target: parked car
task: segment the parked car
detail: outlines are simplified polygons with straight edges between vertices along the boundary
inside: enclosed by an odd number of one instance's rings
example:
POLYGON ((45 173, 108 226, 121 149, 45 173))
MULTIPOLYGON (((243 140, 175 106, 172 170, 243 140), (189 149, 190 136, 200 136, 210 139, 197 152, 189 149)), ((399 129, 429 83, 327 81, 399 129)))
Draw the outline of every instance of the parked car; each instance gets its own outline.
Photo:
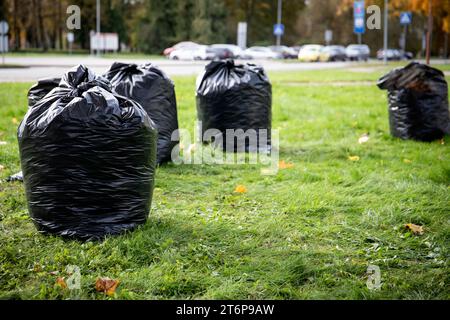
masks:
POLYGON ((256 46, 247 49, 243 52, 244 54, 252 59, 281 59, 282 55, 274 52, 268 48, 266 47, 256 46))
POLYGON ((169 58, 173 60, 212 60, 216 57, 216 53, 207 46, 203 45, 196 45, 198 46, 185 47, 180 49, 176 49, 170 53, 169 58))
POLYGON ((405 52, 401 50, 395 49, 388 49, 385 51, 384 49, 380 49, 377 53, 377 59, 380 60, 384 60, 384 59, 386 55, 387 60, 391 61, 408 60, 412 60, 414 55, 410 52, 405 52))
POLYGON ((303 46, 294 46, 290 48, 295 51, 298 58, 298 55, 302 47, 303 46))
POLYGON ((306 45, 301 48, 301 49, 298 56, 298 59, 303 62, 318 62, 320 59, 320 54, 324 46, 320 45, 306 45))
POLYGON ((214 44, 210 46, 215 49, 217 48, 222 49, 226 49, 231 51, 233 56, 232 57, 232 58, 237 59, 248 59, 252 57, 247 57, 243 54, 244 50, 242 50, 239 46, 231 44, 214 44))
POLYGON ((171 53, 171 52, 178 49, 189 48, 198 46, 200 45, 196 43, 191 41, 183 41, 185 42, 180 42, 171 47, 167 48, 163 51, 163 54, 168 58, 171 53))
POLYGON ((222 47, 217 47, 209 46, 207 49, 208 52, 214 54, 214 58, 212 59, 218 59, 222 60, 226 59, 230 59, 234 58, 233 52, 230 49, 222 47))
POLYGON ((351 44, 353 45, 349 45, 346 49, 346 54, 349 60, 354 61, 368 61, 368 60, 370 56, 370 49, 367 45, 363 45, 351 44))
POLYGON ((324 47, 320 53, 320 61, 324 62, 345 61, 347 60, 346 50, 344 46, 331 45, 333 46, 328 46, 324 47))
POLYGON ((285 59, 296 59, 298 56, 298 51, 296 54, 296 51, 289 47, 285 46, 270 46, 269 49, 270 49, 274 52, 282 56, 284 60, 285 59))

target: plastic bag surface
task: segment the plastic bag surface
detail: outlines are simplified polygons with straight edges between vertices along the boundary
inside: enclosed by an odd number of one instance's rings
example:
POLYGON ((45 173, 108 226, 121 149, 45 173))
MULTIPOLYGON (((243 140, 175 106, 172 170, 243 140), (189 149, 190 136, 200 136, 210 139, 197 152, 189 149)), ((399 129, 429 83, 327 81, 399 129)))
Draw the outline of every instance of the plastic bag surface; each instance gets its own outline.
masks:
POLYGON ((96 239, 130 230, 145 222, 149 213, 153 190, 156 161, 156 146, 157 132, 154 124, 140 105, 131 100, 113 93, 109 82, 104 78, 95 76, 90 70, 83 66, 77 66, 65 74, 58 86, 28 110, 18 129, 19 148, 25 188, 30 216, 40 231, 83 240, 96 239))
POLYGON ((403 139, 411 139, 423 141, 431 141, 442 138, 445 134, 449 132, 449 119, 448 86, 442 71, 436 69, 423 64, 413 62, 405 67, 395 69, 384 76, 378 81, 378 87, 384 90, 388 90, 389 112, 389 118, 391 134, 395 137, 403 139))
POLYGON ((202 135, 209 129, 215 129, 221 132, 222 145, 225 150, 237 152, 242 151, 252 152, 263 149, 270 149, 271 140, 272 98, 272 91, 271 84, 263 68, 252 64, 237 65, 231 60, 225 61, 214 61, 207 65, 204 72, 198 77, 196 95, 198 120, 202 122, 202 135), (237 130, 242 128, 244 135, 235 134, 237 142, 232 143, 235 137, 227 135, 227 129, 237 130), (256 132, 258 142, 256 146, 245 135, 250 132, 256 132))
POLYGON ((178 142, 178 131, 177 106, 174 85, 165 73, 157 67, 151 64, 147 64, 139 66, 134 64, 114 63, 104 76, 111 81, 114 91, 119 94, 132 99, 139 103, 143 107, 155 124, 158 130, 158 147, 157 162, 160 164, 171 160, 171 152, 178 142), (172 135, 175 131, 174 138, 172 142, 172 135))

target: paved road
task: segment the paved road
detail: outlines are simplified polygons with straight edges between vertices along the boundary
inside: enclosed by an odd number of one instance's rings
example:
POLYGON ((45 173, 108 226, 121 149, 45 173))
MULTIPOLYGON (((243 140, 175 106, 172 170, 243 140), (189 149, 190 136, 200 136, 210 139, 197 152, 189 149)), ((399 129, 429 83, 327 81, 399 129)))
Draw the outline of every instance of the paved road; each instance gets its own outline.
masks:
MULTIPOLYGON (((6 57, 7 64, 28 66, 25 68, 12 68, 0 69, 0 82, 33 82, 40 78, 60 76, 71 67, 78 64, 83 64, 91 68, 98 74, 103 74, 115 60, 92 57, 50 57, 6 57)), ((252 61, 252 63, 262 64, 267 71, 319 70, 320 69, 343 68, 350 65, 350 63, 305 63, 274 61, 252 61)), ((196 75, 200 73, 208 62, 198 61, 174 61, 162 59, 151 61, 163 69, 169 76, 182 75, 196 75)), ((150 62, 149 60, 137 59, 120 59, 121 62, 135 63, 140 64, 150 62)))

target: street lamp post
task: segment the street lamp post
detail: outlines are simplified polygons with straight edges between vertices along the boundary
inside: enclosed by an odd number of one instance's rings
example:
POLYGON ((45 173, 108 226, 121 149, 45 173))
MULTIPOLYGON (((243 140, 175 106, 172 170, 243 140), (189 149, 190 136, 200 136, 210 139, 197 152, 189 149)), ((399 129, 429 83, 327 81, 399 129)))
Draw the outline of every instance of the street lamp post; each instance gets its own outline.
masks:
MULTIPOLYGON (((282 21, 282 0, 278 0, 278 5, 277 20, 277 24, 280 25, 282 21)), ((278 47, 279 46, 281 45, 281 35, 277 35, 277 39, 276 43, 278 47)))
POLYGON ((433 25, 432 8, 432 0, 429 0, 429 6, 428 11, 429 9, 428 16, 428 29, 426 41, 426 62, 429 66, 430 62, 431 54, 431 41, 433 25))
POLYGON ((389 11, 388 4, 389 6, 388 0, 385 0, 384 17, 384 64, 387 64, 388 60, 387 59, 388 41, 388 17, 389 11))
POLYGON ((96 3, 96 31, 97 49, 97 56, 100 56, 100 42, 101 24, 101 4, 100 0, 97 0, 96 3))

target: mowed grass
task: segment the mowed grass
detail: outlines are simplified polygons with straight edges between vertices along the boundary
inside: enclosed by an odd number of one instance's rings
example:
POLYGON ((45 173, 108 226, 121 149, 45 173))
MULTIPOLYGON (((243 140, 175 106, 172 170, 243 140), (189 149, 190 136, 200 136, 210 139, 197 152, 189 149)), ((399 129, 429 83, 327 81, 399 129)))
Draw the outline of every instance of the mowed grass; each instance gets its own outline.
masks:
MULTIPOLYGON (((158 168, 152 209, 147 223, 134 232, 97 242, 82 243, 39 234, 29 218, 22 183, 5 183, 4 178, 20 169, 15 130, 27 109, 26 94, 29 84, 0 84, 0 141, 6 141, 7 145, 0 145, 0 164, 4 167, 0 174, 0 297, 27 299, 278 299, 449 299, 449 222, 450 186, 449 137, 442 142, 424 143, 394 139, 389 134, 386 94, 374 85, 380 72, 356 72, 340 70, 281 73, 270 74, 273 85, 273 128, 280 130, 280 159, 295 165, 272 176, 261 176, 259 165, 166 165, 158 168), (82 274, 80 290, 63 289, 55 284, 57 277, 67 276, 67 265, 78 265, 82 274), (116 293, 111 297, 95 291, 95 280, 101 276, 121 280, 116 293), (368 265, 378 265, 381 271, 381 290, 369 290, 366 284, 368 265), (403 229, 406 222, 424 226, 424 235, 415 236, 403 229), (245 185, 249 191, 240 195, 233 192, 237 185, 245 185), (370 140, 364 144, 358 144, 358 137, 370 133, 370 140), (360 161, 349 161, 349 156, 358 156, 360 161), (308 85, 308 81, 324 83, 308 85)), ((193 130, 196 117, 193 76, 175 78, 181 127, 193 130)))

